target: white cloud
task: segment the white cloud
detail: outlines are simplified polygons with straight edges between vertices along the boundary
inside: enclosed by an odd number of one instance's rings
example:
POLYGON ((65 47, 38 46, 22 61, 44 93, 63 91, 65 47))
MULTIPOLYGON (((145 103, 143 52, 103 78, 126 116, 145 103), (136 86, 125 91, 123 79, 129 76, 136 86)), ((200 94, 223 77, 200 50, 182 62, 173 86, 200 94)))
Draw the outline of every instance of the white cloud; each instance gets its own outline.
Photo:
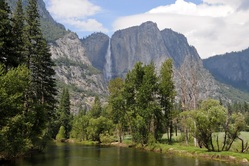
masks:
POLYGON ((81 20, 73 19, 69 19, 64 21, 66 22, 66 23, 71 25, 75 27, 80 31, 86 31, 93 32, 100 31, 105 33, 109 31, 107 29, 103 27, 103 25, 94 19, 81 20))
POLYGON ((221 54, 232 51, 239 51, 248 47, 249 47, 249 9, 248 11, 249 5, 248 0, 203 0, 203 3, 197 5, 193 3, 182 0, 178 0, 173 4, 164 6, 160 6, 145 13, 124 17, 117 19, 113 25, 114 30, 123 29, 131 26, 138 25, 146 21, 153 21, 157 23, 159 29, 170 28, 178 32, 182 33, 187 37, 190 44, 196 47, 201 57, 205 58, 215 54, 221 54))
POLYGON ((48 9, 49 11, 55 19, 56 20, 61 23, 64 24, 68 25, 77 29, 77 31, 88 31, 92 32, 97 31, 107 32, 107 29, 100 23, 97 20, 89 18, 92 17, 102 11, 100 7, 93 4, 87 0, 47 0, 48 2, 48 9))

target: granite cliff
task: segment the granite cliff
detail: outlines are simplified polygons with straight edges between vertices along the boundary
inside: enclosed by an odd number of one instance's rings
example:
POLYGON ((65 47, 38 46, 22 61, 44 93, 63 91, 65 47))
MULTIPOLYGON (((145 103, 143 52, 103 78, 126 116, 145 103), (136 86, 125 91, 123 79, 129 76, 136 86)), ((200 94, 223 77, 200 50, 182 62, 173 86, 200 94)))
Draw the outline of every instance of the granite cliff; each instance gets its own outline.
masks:
POLYGON ((107 55, 108 45, 108 41, 110 40, 109 44, 111 53, 111 59, 109 63, 111 63, 111 74, 112 78, 116 77, 120 77, 124 78, 127 72, 132 69, 135 63, 139 61, 145 64, 152 62, 155 64, 157 69, 160 69, 161 63, 168 58, 172 58, 174 61, 174 68, 175 82, 179 99, 183 96, 185 96, 186 103, 191 100, 201 100, 208 97, 217 98, 221 98, 225 100, 237 100, 239 97, 235 99, 232 97, 232 93, 225 92, 226 90, 233 91, 233 89, 217 82, 207 70, 203 66, 202 61, 194 47, 189 45, 185 36, 170 29, 159 30, 156 24, 152 22, 146 22, 138 26, 132 27, 115 32, 110 38, 102 33, 95 33, 84 39, 82 39, 83 44, 86 49, 86 55, 92 63, 94 67, 105 73, 105 68, 107 61, 105 57, 107 55))
POLYGON ((79 108, 84 108, 88 109, 91 105, 93 101, 95 96, 97 95, 101 97, 107 96, 107 87, 102 72, 92 66, 92 64, 89 60, 85 53, 85 49, 83 45, 76 34, 71 32, 63 37, 50 44, 50 48, 52 56, 52 58, 56 64, 55 68, 57 81, 60 88, 64 87, 65 85, 70 88, 71 102, 73 111, 78 111, 79 108))

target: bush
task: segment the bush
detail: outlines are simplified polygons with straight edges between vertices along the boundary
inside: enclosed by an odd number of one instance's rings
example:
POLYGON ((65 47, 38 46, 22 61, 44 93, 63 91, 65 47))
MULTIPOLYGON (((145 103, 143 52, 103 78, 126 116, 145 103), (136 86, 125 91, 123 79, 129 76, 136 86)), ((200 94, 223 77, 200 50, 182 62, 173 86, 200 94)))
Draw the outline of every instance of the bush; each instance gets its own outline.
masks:
POLYGON ((64 142, 66 138, 65 133, 65 127, 63 126, 61 126, 57 135, 56 136, 56 140, 59 141, 64 142))
POLYGON ((109 135, 110 134, 100 134, 100 139, 101 143, 110 143, 115 142, 115 138, 114 137, 109 135))

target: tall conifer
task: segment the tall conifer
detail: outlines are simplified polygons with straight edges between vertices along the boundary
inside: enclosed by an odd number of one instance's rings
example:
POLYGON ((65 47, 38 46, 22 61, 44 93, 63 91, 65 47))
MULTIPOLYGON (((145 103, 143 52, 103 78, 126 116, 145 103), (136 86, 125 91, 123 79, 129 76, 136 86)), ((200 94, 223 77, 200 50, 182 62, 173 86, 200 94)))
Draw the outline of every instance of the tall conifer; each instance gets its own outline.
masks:
POLYGON ((14 42, 13 40, 15 47, 15 53, 17 54, 16 61, 17 64, 23 64, 25 61, 25 56, 27 52, 25 50, 25 30, 24 32, 25 24, 25 20, 23 8, 22 4, 22 0, 18 0, 16 6, 16 8, 13 14, 13 32, 14 42))
POLYGON ((64 88, 62 94, 59 105, 60 119, 61 126, 64 126, 65 128, 66 139, 67 138, 69 138, 69 133, 71 129, 71 124, 70 107, 70 99, 69 92, 67 88, 64 88))
POLYGON ((6 0, 1 0, 0 3, 0 63, 4 64, 6 69, 6 70, 11 67, 14 66, 16 67, 17 65, 15 61, 14 49, 13 40, 12 29, 10 15, 10 10, 8 4, 4 1, 6 0))
POLYGON ((53 68, 54 65, 51 59, 51 54, 49 53, 49 49, 45 40, 43 37, 40 27, 39 15, 37 7, 37 0, 30 0, 27 7, 26 22, 27 24, 25 30, 27 37, 27 43, 26 41, 27 51, 26 64, 30 71, 30 87, 28 91, 28 96, 26 100, 30 102, 28 110, 35 112, 35 118, 33 127, 34 135, 39 136, 45 128, 49 119, 53 113, 56 100, 55 99, 56 92, 54 75, 55 75, 53 68))

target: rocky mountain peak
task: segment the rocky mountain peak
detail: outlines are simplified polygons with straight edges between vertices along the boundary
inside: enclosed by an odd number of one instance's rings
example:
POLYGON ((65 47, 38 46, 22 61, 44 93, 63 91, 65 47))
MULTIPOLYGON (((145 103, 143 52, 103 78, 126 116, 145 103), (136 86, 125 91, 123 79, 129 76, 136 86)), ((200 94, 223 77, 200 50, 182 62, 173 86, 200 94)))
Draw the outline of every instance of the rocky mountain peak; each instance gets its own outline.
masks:
POLYGON ((72 61, 77 62, 88 65, 92 65, 91 64, 89 60, 85 54, 85 50, 81 42, 76 34, 72 32, 71 32, 67 34, 62 38, 61 38, 54 42, 55 43, 51 45, 51 49, 52 59, 61 59, 67 60, 65 59, 72 61))
POLYGON ((136 62, 140 61, 147 64, 153 61, 156 64, 161 64, 162 61, 169 57, 169 54, 164 44, 163 38, 160 31, 155 23, 151 22, 147 22, 140 25, 141 26, 136 26, 115 32, 112 37, 111 42, 111 50, 112 54, 113 70, 114 76, 118 76, 123 77, 130 70, 131 70, 136 62))
POLYGON ((147 31, 151 31, 149 30, 155 31, 153 30, 158 29, 157 24, 151 21, 148 21, 143 23, 139 26, 142 30, 143 29, 147 31))
POLYGON ((189 45, 189 44, 186 37, 184 35, 174 31, 171 29, 165 29, 161 31, 167 50, 168 50, 171 57, 174 61, 175 65, 178 67, 182 64, 187 57, 192 59, 198 62, 198 63, 202 63, 198 53, 194 47, 189 45))

